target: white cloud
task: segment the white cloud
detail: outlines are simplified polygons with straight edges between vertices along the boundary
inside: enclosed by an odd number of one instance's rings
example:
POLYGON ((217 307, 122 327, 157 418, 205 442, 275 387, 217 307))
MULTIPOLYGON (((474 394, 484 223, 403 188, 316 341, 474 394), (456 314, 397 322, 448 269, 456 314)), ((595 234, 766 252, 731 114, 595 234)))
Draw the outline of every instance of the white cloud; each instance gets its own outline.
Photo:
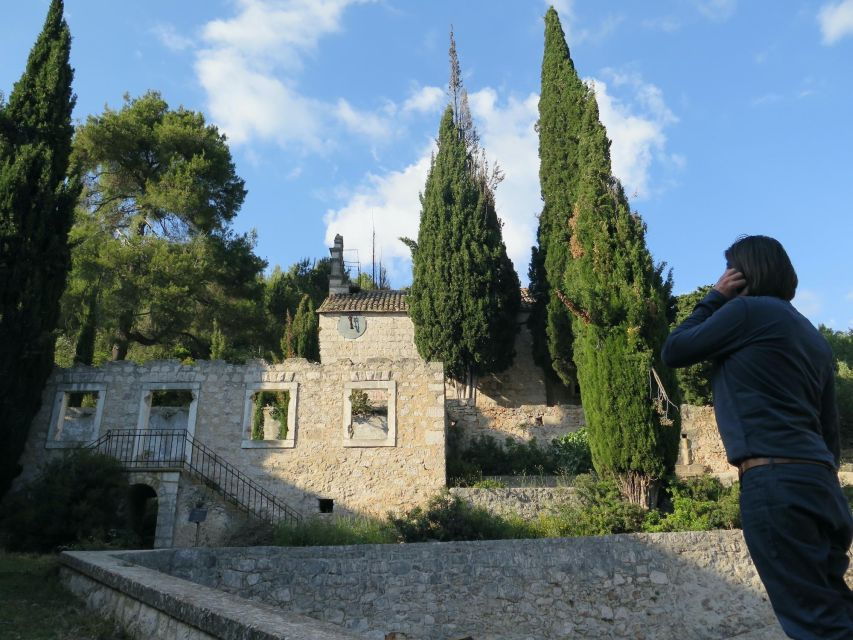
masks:
POLYGON ((447 102, 447 92, 442 88, 434 86, 426 86, 413 91, 409 97, 404 102, 402 107, 404 112, 412 112, 427 113, 437 111, 443 104, 447 102))
POLYGON ((611 149, 611 160, 613 172, 623 183, 627 193, 639 197, 646 197, 652 192, 649 173, 655 159, 659 159, 677 168, 685 165, 686 159, 680 154, 667 155, 665 151, 666 142, 665 127, 679 121, 666 104, 661 90, 653 84, 645 83, 639 74, 626 74, 607 69, 603 72, 614 87, 624 87, 632 91, 633 95, 629 101, 617 98, 609 92, 607 83, 593 78, 586 81, 594 87, 602 121, 612 142, 611 149))
POLYGON ((721 22, 730 18, 736 10, 737 6, 737 0, 695 0, 695 5, 699 12, 705 17, 714 21, 721 22))
MULTIPOLYGON (((470 104, 482 143, 490 162, 500 165, 506 177, 496 190, 497 212, 504 224, 503 235, 508 252, 522 281, 526 280, 531 247, 535 242, 538 214, 542 207, 539 182, 538 136, 534 128, 538 117, 538 95, 504 97, 498 90, 487 87, 469 95, 470 104)), ((396 239, 400 236, 416 237, 420 211, 418 195, 423 189, 429 166, 431 147, 425 149, 418 160, 401 170, 380 175, 368 174, 360 187, 346 197, 346 202, 341 208, 328 211, 325 217, 327 242, 331 242, 337 232, 343 234, 347 248, 357 249, 364 265, 369 260, 371 241, 371 219, 375 222, 377 233, 377 251, 381 250, 395 285, 408 281, 410 277, 408 249, 396 239)), ((611 149, 614 172, 629 190, 645 196, 651 189, 650 168, 656 160, 665 161, 676 169, 687 162, 680 154, 666 154, 664 128, 677 120, 666 105, 659 88, 644 82, 638 75, 609 73, 614 85, 625 86, 632 92, 629 100, 620 101, 608 94, 604 82, 595 82, 602 119, 613 142, 611 149)))
POLYGON ((769 93, 754 98, 750 100, 750 106, 755 107, 777 103, 783 99, 782 95, 775 93, 769 93))
POLYGON ((392 123, 387 119, 374 113, 358 110, 352 107, 347 100, 340 97, 334 109, 335 116, 352 132, 376 140, 386 139, 392 135, 393 131, 392 123))
POLYGON ((677 31, 682 27, 682 23, 678 19, 673 16, 662 16, 657 18, 645 19, 640 24, 645 28, 653 30, 658 30, 667 33, 673 33, 677 31))
POLYGON ((853 0, 842 0, 842 2, 826 4, 822 6, 818 13, 817 19, 819 23, 822 34, 822 40, 824 45, 832 45, 846 36, 853 35, 853 0))
POLYGON ((624 14, 608 14, 594 27, 585 27, 581 28, 575 10, 575 0, 545 0, 545 6, 554 6, 561 18, 561 24, 566 34, 569 46, 572 47, 584 42, 600 43, 610 36, 626 18, 624 14))
POLYGON ((235 143, 245 143, 254 139, 273 140, 284 146, 294 144, 313 151, 327 148, 334 136, 330 129, 332 123, 338 123, 362 135, 386 138, 388 133, 379 116, 358 110, 343 100, 331 104, 303 95, 298 89, 297 79, 305 57, 315 50, 321 38, 341 30, 342 15, 347 6, 372 0, 236 0, 237 13, 234 17, 209 21, 202 29, 203 46, 196 54, 196 74, 207 95, 208 109, 213 119, 235 143))
POLYGON ((363 182, 349 197, 347 202, 339 209, 327 211, 324 217, 326 228, 326 242, 330 247, 336 233, 343 236, 346 249, 356 249, 363 269, 368 266, 371 253, 372 231, 376 229, 376 252, 380 254, 394 286, 410 279, 410 251, 398 238, 402 236, 417 238, 420 209, 419 193, 423 191, 434 145, 430 144, 415 162, 399 171, 391 171, 384 175, 368 174, 363 182))
POLYGON ((845 296, 848 301, 853 301, 853 291, 849 291, 845 296))
POLYGON ((177 52, 185 50, 195 45, 194 39, 181 35, 172 24, 159 24, 152 28, 152 32, 161 42, 165 46, 169 49, 177 52))
POLYGON ((799 312, 808 318, 816 325, 818 317, 823 310, 823 301, 821 296, 815 291, 801 288, 796 293, 796 295, 792 302, 799 312))
POLYGON ((510 257, 521 280, 526 281, 531 246, 535 243, 535 235, 538 223, 536 218, 542 207, 539 182, 538 136, 535 130, 535 124, 538 118, 538 94, 532 94, 522 99, 511 96, 502 102, 496 90, 486 88, 469 95, 471 108, 483 144, 490 162, 497 163, 505 173, 505 178, 497 188, 495 194, 497 212, 503 223, 503 237, 510 257))

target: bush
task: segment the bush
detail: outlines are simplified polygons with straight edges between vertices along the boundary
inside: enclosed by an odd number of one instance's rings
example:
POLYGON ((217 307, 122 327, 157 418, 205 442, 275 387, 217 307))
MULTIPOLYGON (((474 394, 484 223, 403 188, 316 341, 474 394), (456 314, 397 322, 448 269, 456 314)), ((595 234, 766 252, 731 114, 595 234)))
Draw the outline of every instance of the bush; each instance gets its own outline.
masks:
POLYGON ((548 447, 541 447, 535 438, 527 442, 520 442, 508 437, 502 445, 492 436, 482 434, 474 437, 466 445, 462 445, 462 430, 457 427, 448 431, 448 445, 447 473, 453 485, 474 485, 485 476, 518 475, 548 475, 565 474, 574 475, 591 471, 592 465, 587 432, 585 428, 552 441, 548 447))
POLYGON ((398 517, 389 514, 389 521, 396 531, 398 540, 402 542, 494 540, 535 537, 528 525, 520 519, 507 519, 493 515, 484 509, 472 506, 457 496, 452 496, 448 493, 442 493, 431 499, 425 507, 417 507, 398 517))
POLYGON ((116 459, 88 450, 77 450, 47 463, 33 481, 21 491, 8 497, 1 515, 4 546, 9 550, 47 552, 74 545, 90 548, 120 544, 127 541, 125 503, 128 490, 127 477, 116 459))
POLYGON ((672 505, 672 513, 664 513, 654 510, 649 512, 643 530, 650 532, 677 531, 700 531, 716 529, 732 529, 740 527, 739 495, 739 483, 727 488, 714 476, 704 476, 700 478, 673 482, 668 489, 672 505))
POLYGON ((552 440, 551 444, 554 463, 561 473, 569 475, 576 475, 589 473, 592 469, 592 461, 587 430, 585 426, 574 432, 552 440))
POLYGON ((297 524, 279 524, 273 535, 273 544, 280 546, 330 546, 360 544, 381 544, 394 543, 397 539, 394 529, 388 522, 364 517, 340 517, 332 519, 316 517, 306 519, 297 524))
POLYGON ((623 498, 614 479, 585 474, 577 476, 575 484, 577 504, 571 504, 562 508, 556 516, 540 518, 537 527, 543 535, 570 536, 588 536, 635 532, 641 530, 646 511, 641 507, 628 502, 623 498))

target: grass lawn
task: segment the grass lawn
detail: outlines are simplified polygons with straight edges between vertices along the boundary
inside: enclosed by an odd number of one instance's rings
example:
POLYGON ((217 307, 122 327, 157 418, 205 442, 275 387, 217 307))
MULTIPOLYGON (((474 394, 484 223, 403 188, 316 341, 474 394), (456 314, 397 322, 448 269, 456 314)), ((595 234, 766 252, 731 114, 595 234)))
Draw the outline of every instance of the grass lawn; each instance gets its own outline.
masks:
POLYGON ((0 637, 4 640, 128 640, 129 636, 117 629, 111 624, 92 615, 77 598, 63 588, 58 579, 58 559, 54 556, 42 556, 0 553, 0 637))

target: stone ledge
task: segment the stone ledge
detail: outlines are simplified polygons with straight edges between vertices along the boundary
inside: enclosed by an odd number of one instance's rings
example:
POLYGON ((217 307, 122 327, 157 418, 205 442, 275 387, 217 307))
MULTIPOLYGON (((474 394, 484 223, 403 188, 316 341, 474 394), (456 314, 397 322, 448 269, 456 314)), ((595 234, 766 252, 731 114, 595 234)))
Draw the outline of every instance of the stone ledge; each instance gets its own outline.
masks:
POLYGON ((363 637, 347 631, 335 625, 297 614, 288 614, 272 606, 251 602, 233 595, 176 578, 118 558, 111 552, 64 552, 60 557, 61 563, 69 570, 82 575, 183 623, 221 640, 350 640, 363 637))

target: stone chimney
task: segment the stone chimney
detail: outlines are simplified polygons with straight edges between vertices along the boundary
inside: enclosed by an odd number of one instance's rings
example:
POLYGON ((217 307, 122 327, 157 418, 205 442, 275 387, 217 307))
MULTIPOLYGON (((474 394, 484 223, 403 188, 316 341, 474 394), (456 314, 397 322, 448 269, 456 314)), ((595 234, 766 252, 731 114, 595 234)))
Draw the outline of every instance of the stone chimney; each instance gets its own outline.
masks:
POLYGON ((334 246, 330 248, 331 260, 331 271, 329 281, 329 294, 350 294, 349 284, 344 281, 343 242, 342 236, 338 234, 334 240, 334 246))

